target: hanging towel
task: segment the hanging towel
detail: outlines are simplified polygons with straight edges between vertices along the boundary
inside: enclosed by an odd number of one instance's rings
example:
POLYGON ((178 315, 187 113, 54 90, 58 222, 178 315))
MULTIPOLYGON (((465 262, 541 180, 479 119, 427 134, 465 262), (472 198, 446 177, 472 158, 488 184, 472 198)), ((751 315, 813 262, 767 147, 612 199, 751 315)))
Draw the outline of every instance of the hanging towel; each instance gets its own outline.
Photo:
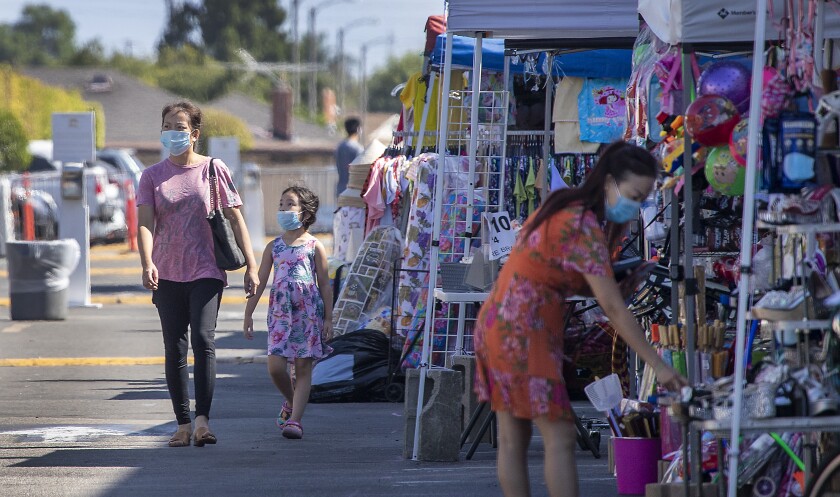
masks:
POLYGON ((567 77, 561 80, 556 89, 553 111, 553 120, 555 128, 554 145, 554 153, 596 153, 599 144, 581 142, 578 106, 578 96, 583 85, 583 78, 567 77))
POLYGON ((536 182, 536 176, 533 156, 529 160, 529 167, 527 177, 525 183, 525 190, 528 206, 527 215, 529 216, 535 211, 536 189, 535 190, 536 182))
POLYGON ((521 171, 518 166, 514 171, 515 176, 514 197, 516 200, 516 218, 521 220, 521 208, 523 203, 527 201, 527 195, 524 184, 523 184, 521 171))

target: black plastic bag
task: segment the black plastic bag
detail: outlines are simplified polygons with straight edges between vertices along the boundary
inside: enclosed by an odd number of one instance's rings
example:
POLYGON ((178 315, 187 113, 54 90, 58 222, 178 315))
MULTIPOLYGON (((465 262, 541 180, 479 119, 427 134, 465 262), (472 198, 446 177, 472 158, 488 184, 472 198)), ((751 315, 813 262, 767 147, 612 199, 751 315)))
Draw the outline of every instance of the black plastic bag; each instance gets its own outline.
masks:
POLYGON ((362 329, 336 337, 328 344, 335 350, 328 356, 314 365, 310 402, 315 403, 358 402, 385 401, 384 393, 390 371, 389 364, 389 341, 386 335, 379 330, 362 329))

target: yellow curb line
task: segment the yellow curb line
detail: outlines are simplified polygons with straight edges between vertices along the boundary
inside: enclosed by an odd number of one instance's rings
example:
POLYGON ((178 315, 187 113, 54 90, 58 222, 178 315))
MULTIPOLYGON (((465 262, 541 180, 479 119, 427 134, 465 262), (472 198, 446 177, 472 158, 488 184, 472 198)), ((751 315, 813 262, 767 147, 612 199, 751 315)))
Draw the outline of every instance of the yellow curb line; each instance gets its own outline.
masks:
MULTIPOLYGON (((164 357, 114 357, 110 358, 104 357, 100 358, 92 357, 90 358, 39 358, 17 359, 0 359, 0 367, 50 367, 73 366, 118 366, 141 365, 160 365, 165 363, 164 357)), ((193 364, 193 358, 188 356, 188 363, 193 364)))
MULTIPOLYGON (((91 303, 105 305, 152 305, 151 298, 151 293, 147 294, 137 294, 121 295, 117 294, 109 296, 104 296, 98 295, 92 297, 91 303)), ((247 298, 243 296, 237 296, 223 295, 222 304, 234 304, 245 305, 247 298)), ((0 307, 10 307, 10 298, 0 297, 0 307)), ((268 304, 269 300, 268 296, 264 295, 259 302, 261 304, 268 304)))

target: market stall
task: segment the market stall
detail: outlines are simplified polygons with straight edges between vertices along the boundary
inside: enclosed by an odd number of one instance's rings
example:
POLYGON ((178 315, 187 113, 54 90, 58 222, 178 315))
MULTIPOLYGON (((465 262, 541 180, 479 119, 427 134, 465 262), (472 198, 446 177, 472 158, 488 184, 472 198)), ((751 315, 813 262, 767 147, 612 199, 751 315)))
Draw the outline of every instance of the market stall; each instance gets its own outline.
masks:
MULTIPOLYGON (((751 80, 744 137, 745 167, 742 171, 744 206, 741 227, 739 294, 736 319, 734 379, 730 420, 717 419, 703 423, 703 428, 718 433, 729 431, 729 440, 739 440, 743 433, 768 433, 780 427, 773 419, 741 419, 745 406, 744 377, 752 342, 747 343, 748 320, 764 317, 760 325, 773 331, 775 348, 807 344, 807 338, 812 331, 824 330, 826 325, 805 312, 797 324, 775 316, 770 318, 760 299, 748 313, 756 283, 752 239, 756 226, 757 191, 762 191, 761 200, 796 201, 811 198, 814 190, 839 186, 815 176, 814 169, 795 178, 789 176, 792 170, 782 171, 781 159, 795 153, 812 165, 817 155, 815 144, 823 138, 816 133, 817 123, 808 107, 815 108, 823 89, 819 77, 824 66, 823 39, 840 36, 840 16, 833 15, 822 1, 799 3, 792 12, 793 4, 780 1, 765 2, 674 1, 667 4, 643 0, 639 4, 639 11, 656 35, 671 44, 681 44, 684 63, 693 51, 710 48, 720 50, 737 48, 752 40, 752 54, 765 54, 767 42, 783 40, 788 63, 777 71, 768 69, 762 56, 753 57, 751 80), (794 118, 799 121, 799 137, 792 141, 778 138, 783 146, 776 151, 768 146, 779 134, 770 128, 781 121, 780 129, 788 129, 794 118), (777 168, 787 187, 769 177, 777 168), (765 132, 763 154, 759 153, 759 133, 765 132), (763 155, 762 176, 757 173, 763 155), (772 98, 774 84, 777 89, 777 100, 772 98), (784 108, 786 112, 799 112, 778 117, 784 108), (791 143, 798 143, 799 149, 790 149, 791 143), (771 16, 755 15, 769 11, 771 16)), ((771 222, 758 226, 770 232, 782 244, 794 239, 800 246, 793 249, 794 259, 789 277, 795 286, 803 285, 806 300, 814 298, 804 281, 821 271, 796 267, 815 255, 815 231, 826 233, 833 231, 827 219, 815 216, 803 223, 804 218, 783 219, 784 210, 773 211, 772 204, 762 203, 762 216, 771 222)), ((735 497, 739 487, 750 481, 739 469, 740 445, 734 442, 728 450, 728 495, 735 497)), ((786 431, 817 431, 836 424, 840 420, 822 419, 819 424, 807 416, 807 409, 784 423, 786 431)), ((687 171, 692 161, 692 148, 686 140, 684 159, 687 171)), ((691 267, 691 246, 685 241, 686 267, 691 267)), ((683 64, 683 81, 692 81, 690 69, 683 64)), ((805 458, 804 475, 810 475, 809 458, 805 458)), ((752 417, 760 417, 752 403, 748 411, 752 417)), ((784 358, 791 369, 798 364, 793 358, 784 358)), ((686 101, 686 120, 692 110, 686 101)), ((691 174, 687 174, 685 188, 689 188, 691 174)), ((829 330, 825 336, 826 343, 833 337, 829 330)), ((804 382, 809 381, 811 373, 805 373, 804 382)), ((702 75, 697 88, 702 90, 702 75)), ((807 349, 804 354, 807 362, 809 358, 807 349)))
MULTIPOLYGON (((469 99, 469 105, 460 109, 470 130, 477 131, 456 138, 466 151, 466 181, 462 188, 467 200, 466 219, 472 219, 477 207, 473 203, 476 191, 476 170, 496 155, 485 151, 499 145, 502 151, 502 162, 505 148, 507 95, 505 89, 483 87, 484 45, 486 40, 494 38, 505 39, 507 49, 524 50, 529 43, 538 50, 566 48, 583 49, 630 47, 638 30, 638 19, 634 6, 600 1, 595 6, 566 1, 545 1, 531 2, 528 9, 522 9, 507 2, 496 1, 482 2, 460 0, 449 2, 449 14, 445 48, 442 93, 446 96, 452 87, 450 78, 456 34, 474 38, 473 60, 470 68, 473 75, 468 95, 482 97, 469 99), (516 45, 507 45, 510 40, 517 40, 516 45)), ((481 297, 442 291, 437 284, 441 250, 451 249, 440 242, 442 205, 437 201, 429 262, 429 279, 426 308, 434 310, 436 302, 479 301, 481 297)), ((426 313, 423 335, 423 346, 419 363, 420 375, 418 399, 424 399, 425 377, 430 364, 432 330, 436 321, 433 313, 426 313)), ((450 102, 444 98, 441 102, 438 142, 438 156, 444 158, 453 138, 448 133, 450 114, 450 102)), ((417 406, 413 458, 417 459, 421 413, 424 405, 421 400, 417 406)), ((465 242, 461 248, 470 246, 476 230, 469 228, 461 235, 465 242)), ((437 182, 433 199, 447 198, 443 182, 437 182)), ((442 255, 462 257, 469 254, 448 252, 442 255)), ((440 160, 438 173, 443 173, 446 161, 440 160)), ((485 212, 495 211, 484 206, 485 212)))

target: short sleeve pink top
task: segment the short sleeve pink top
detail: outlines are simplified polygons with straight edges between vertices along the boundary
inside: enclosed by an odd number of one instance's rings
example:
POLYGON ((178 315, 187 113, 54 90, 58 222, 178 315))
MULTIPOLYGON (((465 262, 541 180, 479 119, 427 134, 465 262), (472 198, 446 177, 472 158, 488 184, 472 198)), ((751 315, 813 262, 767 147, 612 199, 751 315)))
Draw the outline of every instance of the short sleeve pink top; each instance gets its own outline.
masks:
MULTIPOLYGON (((187 282, 205 278, 214 278, 227 282, 225 272, 216 266, 212 234, 206 218, 210 211, 209 166, 210 158, 200 162, 183 166, 174 163, 168 158, 142 171, 137 196, 137 205, 151 205, 154 211, 154 223, 152 261, 158 269, 160 279, 178 282, 187 282)), ((231 177, 230 171, 220 159, 214 159, 214 165, 219 183, 220 207, 239 207, 242 203, 231 177)))

